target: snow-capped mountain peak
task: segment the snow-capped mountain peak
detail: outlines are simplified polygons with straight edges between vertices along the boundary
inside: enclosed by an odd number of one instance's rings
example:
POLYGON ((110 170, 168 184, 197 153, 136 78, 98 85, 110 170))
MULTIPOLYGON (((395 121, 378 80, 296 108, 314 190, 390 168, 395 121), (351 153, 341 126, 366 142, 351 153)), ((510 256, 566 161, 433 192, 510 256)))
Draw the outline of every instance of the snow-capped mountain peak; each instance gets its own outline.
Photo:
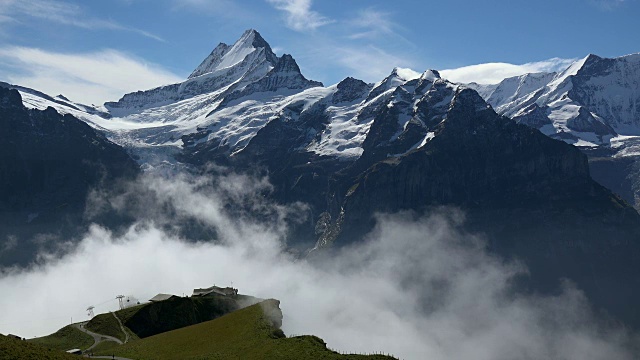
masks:
POLYGON ((264 60, 274 65, 277 63, 277 57, 273 52, 269 45, 256 30, 251 29, 244 32, 242 36, 231 46, 221 42, 202 63, 193 71, 189 77, 191 79, 205 74, 212 73, 235 66, 247 58, 249 54, 262 50, 264 55, 264 60))
POLYGON ((420 75, 420 79, 424 81, 430 81, 432 82, 438 79, 441 79, 440 73, 438 71, 431 69, 430 70, 426 70, 424 73, 420 75))
POLYGON ((214 71, 217 67, 222 61, 223 56, 228 52, 230 46, 224 43, 219 43, 214 49, 208 57, 204 59, 202 63, 190 74, 189 79, 214 71))
POLYGON ((392 70, 391 74, 375 85, 372 91, 369 95, 368 99, 372 99, 389 90, 397 88, 399 86, 403 85, 412 80, 419 79, 422 74, 407 68, 401 68, 397 67, 392 70))
POLYGON ((219 44, 205 60, 195 69, 186 81, 149 90, 126 94, 118 102, 109 102, 105 104, 112 114, 119 117, 126 116, 143 110, 175 103, 179 101, 210 93, 217 93, 219 97, 234 92, 240 91, 250 84, 263 78, 278 64, 279 60, 268 44, 257 31, 251 29, 244 32, 242 36, 231 46, 223 43, 219 44))

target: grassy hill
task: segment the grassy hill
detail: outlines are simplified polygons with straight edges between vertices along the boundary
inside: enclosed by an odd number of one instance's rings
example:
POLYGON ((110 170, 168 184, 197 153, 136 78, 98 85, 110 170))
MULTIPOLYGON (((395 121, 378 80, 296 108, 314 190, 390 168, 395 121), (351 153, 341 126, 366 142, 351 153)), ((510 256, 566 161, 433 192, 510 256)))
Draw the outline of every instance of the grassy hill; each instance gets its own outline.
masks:
POLYGON ((80 358, 76 355, 67 354, 63 351, 49 348, 39 344, 27 341, 23 341, 0 335, 0 359, 5 360, 71 360, 80 358))
POLYGON ((391 357, 380 355, 367 356, 363 355, 342 355, 328 349, 322 339, 314 336, 301 336, 287 339, 279 328, 282 317, 277 300, 268 300, 263 302, 228 314, 213 320, 130 342, 125 345, 103 349, 102 354, 119 356, 135 359, 241 359, 293 359, 297 360, 316 359, 394 359, 391 357))
POLYGON ((143 338, 207 321, 212 320, 243 307, 247 304, 255 303, 259 300, 245 295, 224 296, 212 295, 203 297, 178 297, 163 301, 142 306, 135 311, 130 311, 126 309, 116 313, 126 327, 139 337, 143 338))
MULTIPOLYGON (((223 296, 217 295, 211 295, 203 297, 177 297, 164 301, 149 303, 116 311, 116 316, 120 319, 131 338, 143 338, 203 322, 215 319, 249 304, 256 303, 259 299, 244 295, 223 296)), ((110 313, 97 315, 86 324, 86 328, 94 332, 111 336, 124 341, 125 337, 115 317, 110 313)))
MULTIPOLYGON (((225 296, 211 295, 213 296, 183 298, 179 297, 165 301, 143 304, 114 312, 121 321, 131 340, 138 339, 177 329, 217 318, 248 304, 254 303, 260 300, 253 297, 244 295, 225 296)), ((44 337, 28 340, 31 342, 40 344, 55 349, 66 350, 74 348, 85 349, 93 345, 93 338, 72 326, 66 326, 55 333, 44 337)), ((86 324, 85 328, 96 333, 111 336, 124 341, 125 337, 116 318, 110 313, 96 315, 86 324)), ((98 348, 108 349, 117 344, 108 342, 100 344, 98 348)))
POLYGON ((93 345, 94 341, 90 335, 84 333, 73 326, 69 325, 57 331, 56 333, 43 337, 27 340, 29 342, 45 346, 46 347, 65 351, 67 350, 76 348, 84 350, 93 345))
POLYGON ((124 342, 125 340, 125 335, 122 330, 118 322, 112 313, 106 313, 94 316, 85 326, 85 328, 91 331, 99 334, 108 335, 116 338, 124 342))
MULTIPOLYGON (((323 340, 315 336, 299 336, 287 338, 280 328, 282 319, 278 300, 269 300, 238 310, 237 308, 257 299, 240 295, 236 297, 214 296, 210 297, 176 298, 156 303, 147 304, 115 312, 131 336, 127 344, 119 345, 111 341, 101 343, 92 350, 95 354, 120 356, 133 359, 295 359, 394 359, 390 356, 376 355, 340 354, 328 349, 323 340)), ((93 344, 93 339, 72 326, 68 326, 46 337, 31 340, 28 342, 45 355, 31 355, 14 343, 6 343, 4 349, 0 344, 0 359, 58 359, 50 356, 66 356, 61 350, 76 348, 85 349, 93 344)), ((85 326, 95 332, 124 339, 124 335, 117 321, 111 313, 97 315, 85 326)))

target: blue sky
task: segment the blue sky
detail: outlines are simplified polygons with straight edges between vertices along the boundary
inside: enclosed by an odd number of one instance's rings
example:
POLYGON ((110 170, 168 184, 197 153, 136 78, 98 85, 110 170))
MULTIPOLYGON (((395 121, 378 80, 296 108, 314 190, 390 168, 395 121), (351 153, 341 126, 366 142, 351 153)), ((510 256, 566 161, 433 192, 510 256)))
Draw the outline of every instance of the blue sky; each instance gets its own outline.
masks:
POLYGON ((457 69, 443 74, 458 81, 494 82, 501 78, 529 71, 553 70, 566 65, 568 61, 591 53, 611 57, 640 51, 639 36, 640 0, 557 0, 553 1, 483 0, 415 1, 341 0, 118 0, 102 1, 41 0, 0 0, 0 80, 32 87, 54 95, 61 92, 74 100, 99 104, 119 98, 123 93, 177 81, 186 77, 219 42, 233 43, 247 28, 256 28, 279 55, 290 52, 296 59, 307 77, 332 85, 348 75, 371 82, 379 81, 396 66, 422 71, 428 69, 457 69), (464 66, 493 63, 469 68, 464 66))

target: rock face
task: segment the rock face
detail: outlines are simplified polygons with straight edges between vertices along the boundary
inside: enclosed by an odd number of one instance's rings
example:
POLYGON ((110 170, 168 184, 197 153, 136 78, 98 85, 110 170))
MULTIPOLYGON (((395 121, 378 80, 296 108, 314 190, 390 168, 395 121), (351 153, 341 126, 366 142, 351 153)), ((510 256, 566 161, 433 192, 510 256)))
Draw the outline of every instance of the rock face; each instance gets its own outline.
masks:
POLYGON ((32 240, 39 233, 44 241, 48 236, 73 233, 82 223, 88 191, 99 185, 112 183, 118 179, 134 176, 138 171, 138 166, 121 147, 111 142, 83 122, 70 115, 61 116, 52 108, 42 111, 25 109, 19 91, 0 88, 0 214, 0 245, 0 263, 7 265, 31 260, 39 245, 32 240))
POLYGON ((360 80, 350 77, 348 77, 337 84, 337 91, 333 95, 332 102, 337 104, 341 103, 350 102, 354 101, 362 97, 364 93, 370 91, 371 86, 360 80))

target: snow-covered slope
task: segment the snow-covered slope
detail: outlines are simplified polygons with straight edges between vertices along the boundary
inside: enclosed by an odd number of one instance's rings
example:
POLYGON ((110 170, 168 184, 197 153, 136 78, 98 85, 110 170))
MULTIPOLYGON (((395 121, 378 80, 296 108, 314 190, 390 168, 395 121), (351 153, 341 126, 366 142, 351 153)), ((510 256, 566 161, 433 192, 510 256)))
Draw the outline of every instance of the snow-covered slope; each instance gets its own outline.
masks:
POLYGON ((556 73, 531 73, 520 76, 509 78, 496 85, 487 85, 483 86, 478 84, 470 84, 472 88, 476 89, 482 97, 486 99, 494 108, 499 109, 504 106, 545 86, 555 77, 556 73))
POLYGON ((477 91, 493 106, 496 111, 517 121, 539 129, 545 134, 579 146, 593 147, 610 144, 612 139, 640 135, 640 53, 611 59, 590 55, 573 63, 570 67, 559 73, 544 73, 528 74, 507 79, 496 85, 468 84, 477 91))
POLYGON ((423 74, 408 73, 402 69, 394 69, 389 76, 377 84, 367 84, 358 79, 348 78, 335 85, 327 87, 313 87, 300 92, 287 90, 276 92, 256 92, 232 101, 202 118, 196 132, 187 135, 184 139, 187 148, 196 148, 206 143, 207 152, 236 154, 242 151, 267 124, 275 120, 283 120, 300 133, 306 134, 295 143, 295 148, 322 156, 336 157, 343 161, 353 161, 359 158, 365 150, 367 138, 370 133, 374 118, 381 108, 387 108, 396 123, 379 125, 385 129, 372 140, 377 148, 394 147, 401 154, 424 145, 434 134, 429 134, 427 122, 439 116, 438 123, 445 115, 454 90, 457 86, 440 79, 436 71, 428 71, 423 74), (429 108, 429 118, 423 118, 425 107, 429 108), (317 120, 310 126, 309 117, 317 120), (407 134, 411 135, 414 140, 407 140, 407 134))
MULTIPOLYGON (((18 90, 22 98, 23 104, 25 107, 33 109, 44 110, 50 107, 54 108, 57 112, 63 115, 68 114, 72 115, 77 118, 84 121, 93 127, 99 130, 107 130, 112 122, 109 120, 111 116, 105 107, 93 105, 87 105, 74 102, 63 95, 51 96, 36 90, 30 88, 12 84, 0 82, 0 87, 18 90)), ((122 127, 117 124, 116 128, 122 127)))

